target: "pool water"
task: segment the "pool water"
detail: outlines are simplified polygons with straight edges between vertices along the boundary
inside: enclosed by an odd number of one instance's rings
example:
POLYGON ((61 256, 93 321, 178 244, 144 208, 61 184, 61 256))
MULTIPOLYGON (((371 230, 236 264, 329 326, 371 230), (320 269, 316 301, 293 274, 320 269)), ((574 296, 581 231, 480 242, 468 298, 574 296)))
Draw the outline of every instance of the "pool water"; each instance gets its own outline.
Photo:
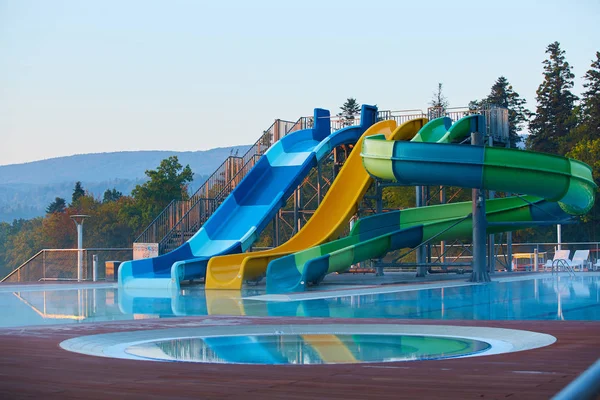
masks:
POLYGON ((464 338, 453 338, 429 336, 360 334, 312 334, 290 335, 259 335, 183 338, 142 343, 128 347, 125 352, 131 355, 152 360, 196 362, 203 363, 281 364, 327 364, 387 362, 438 359, 471 355, 485 351, 491 348, 490 344, 482 341, 464 338))
POLYGON ((0 327, 13 327, 49 324, 84 323, 149 318, 165 318, 179 316, 223 315, 327 317, 461 320, 600 320, 600 273, 585 273, 572 277, 544 274, 483 284, 442 285, 419 290, 398 285, 398 292, 373 294, 349 295, 340 291, 332 296, 331 292, 312 292, 313 299, 290 301, 268 301, 258 300, 265 292, 260 290, 228 291, 204 291, 202 286, 187 288, 178 292, 162 291, 118 291, 115 284, 85 285, 46 285, 0 286, 0 327), (326 294, 327 298, 313 298, 326 294))

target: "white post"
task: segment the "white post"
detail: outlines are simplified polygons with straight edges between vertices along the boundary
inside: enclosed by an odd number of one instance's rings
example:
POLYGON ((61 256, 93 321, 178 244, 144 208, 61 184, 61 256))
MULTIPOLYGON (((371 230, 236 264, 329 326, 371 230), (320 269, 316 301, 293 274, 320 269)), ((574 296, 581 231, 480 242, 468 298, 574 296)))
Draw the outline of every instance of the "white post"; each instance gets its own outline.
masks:
POLYGON ((534 250, 534 267, 533 269, 536 273, 538 270, 538 263, 539 259, 538 250, 536 247, 534 250))
POLYGON ((98 268, 98 255, 94 254, 96 255, 93 255, 93 259, 92 266, 93 264, 92 272, 93 282, 96 282, 97 280, 98 268))
POLYGON ((87 215, 73 215, 70 217, 76 225, 77 229, 77 248, 78 252, 77 263, 77 280, 79 283, 82 279, 83 259, 83 223, 84 219, 90 217, 87 215))
POLYGON ((78 253, 77 268, 78 266, 77 274, 77 278, 78 282, 82 280, 83 255, 82 251, 83 247, 82 245, 83 233, 83 221, 80 222, 82 223, 77 223, 77 245, 78 253))
POLYGON ((557 241, 558 245, 557 248, 558 250, 562 250, 561 245, 562 242, 561 237, 561 226, 559 223, 557 226, 557 241))

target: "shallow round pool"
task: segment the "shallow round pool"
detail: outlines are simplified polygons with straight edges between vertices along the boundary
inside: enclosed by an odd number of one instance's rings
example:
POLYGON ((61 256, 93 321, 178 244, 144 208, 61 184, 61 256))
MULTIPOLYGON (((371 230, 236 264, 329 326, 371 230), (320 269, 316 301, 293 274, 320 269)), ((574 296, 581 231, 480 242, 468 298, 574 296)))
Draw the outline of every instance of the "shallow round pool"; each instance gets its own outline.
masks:
POLYGON ((471 339, 413 335, 375 334, 298 334, 277 335, 254 335, 180 338, 139 343, 126 348, 125 352, 136 357, 154 360, 208 363, 265 364, 325 364, 391 362, 450 358, 471 355, 490 349, 490 343, 471 339))
POLYGON ((306 324, 206 325, 202 322, 190 321, 180 327, 116 332, 82 336, 68 339, 60 343, 60 347, 69 351, 95 356, 161 362, 175 362, 220 363, 261 365, 301 365, 390 362, 482 356, 534 349, 550 345, 556 341, 555 337, 542 333, 520 330, 487 327, 405 324, 356 324, 334 323, 306 324))

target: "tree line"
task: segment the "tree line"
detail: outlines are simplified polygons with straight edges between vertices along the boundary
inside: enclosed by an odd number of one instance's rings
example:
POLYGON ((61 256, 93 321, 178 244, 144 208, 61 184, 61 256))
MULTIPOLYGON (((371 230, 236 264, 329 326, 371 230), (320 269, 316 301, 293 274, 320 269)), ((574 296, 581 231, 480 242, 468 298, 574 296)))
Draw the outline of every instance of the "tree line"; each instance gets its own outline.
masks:
MULTIPOLYGON (((84 247, 130 247, 133 241, 172 200, 184 200, 188 198, 188 186, 194 177, 189 165, 183 167, 175 155, 162 161, 156 169, 145 171, 148 181, 135 187, 130 196, 126 196, 115 189, 107 189, 100 198, 86 192, 80 181, 75 184, 70 202, 58 197, 48 205, 45 216, 27 220, 23 219, 0 223, 0 277, 5 275, 43 248, 76 248, 76 229, 69 216, 84 213, 91 216, 84 224, 84 247)), ((543 62, 543 79, 536 92, 536 108, 533 112, 525 108, 526 101, 515 90, 506 77, 500 76, 493 82, 488 95, 480 100, 473 100, 468 106, 475 109, 491 103, 508 108, 510 142, 512 147, 525 144, 525 149, 570 157, 583 161, 592 167, 595 180, 600 186, 600 51, 596 53, 589 68, 582 78, 584 91, 579 99, 572 91, 575 78, 564 51, 558 42, 553 42, 546 49, 547 58, 543 62), (522 135, 526 129, 530 135, 522 135)), ((580 224, 563 227, 563 241, 600 241, 600 200, 588 214, 580 218, 580 224)), ((384 209, 414 207, 414 188, 390 187, 383 192, 384 209)), ((556 241, 553 227, 522 230, 515 234, 515 242, 556 241)), ((341 114, 349 123, 360 110, 357 100, 350 97, 343 106, 341 114)), ((433 108, 445 110, 449 103, 442 91, 443 87, 440 82, 430 104, 433 108)), ((457 192, 451 196, 456 201, 470 199, 470 194, 457 192)))
MULTIPOLYGON (((584 90, 580 98, 572 92, 575 77, 559 42, 553 42, 546 47, 547 58, 543 62, 543 79, 536 92, 536 107, 534 112, 526 108, 526 99, 522 98, 505 76, 498 77, 492 85, 489 94, 481 100, 472 100, 468 106, 473 112, 488 105, 497 105, 508 109, 509 137, 510 147, 523 147, 527 150, 560 155, 583 161, 591 167, 595 181, 600 187, 600 52, 596 52, 587 71, 582 77, 584 90)), ((578 217, 579 223, 563 227, 563 241, 600 241, 600 201, 596 201, 594 206, 588 214, 578 217)), ((415 192, 413 187, 389 187, 383 191, 384 208, 405 208, 415 205, 415 192)), ((556 234, 553 227, 541 227, 517 231, 514 236, 516 241, 529 242, 556 242, 556 234)), ((439 82, 429 102, 430 108, 428 118, 434 118, 443 116, 450 103, 443 93, 443 84, 439 82)), ((356 99, 351 98, 341 107, 343 116, 359 113, 356 99)), ((453 191, 453 201, 470 201, 470 193, 453 191)), ((439 204, 438 198, 432 198, 430 204, 439 204)))
POLYGON ((14 220, 12 224, 4 222, 0 223, 0 278, 4 276, 43 248, 75 248, 77 241, 75 225, 69 216, 80 214, 91 216, 84 223, 84 247, 107 248, 129 248, 138 234, 149 225, 152 221, 173 199, 185 201, 188 197, 188 185, 193 179, 193 173, 187 164, 184 168, 179 162, 177 156, 172 156, 161 161, 160 165, 154 170, 145 171, 148 180, 134 188, 130 196, 126 196, 114 188, 106 190, 100 198, 86 191, 81 182, 76 181, 69 204, 65 198, 58 197, 46 207, 46 216, 27 220, 23 219, 14 220))

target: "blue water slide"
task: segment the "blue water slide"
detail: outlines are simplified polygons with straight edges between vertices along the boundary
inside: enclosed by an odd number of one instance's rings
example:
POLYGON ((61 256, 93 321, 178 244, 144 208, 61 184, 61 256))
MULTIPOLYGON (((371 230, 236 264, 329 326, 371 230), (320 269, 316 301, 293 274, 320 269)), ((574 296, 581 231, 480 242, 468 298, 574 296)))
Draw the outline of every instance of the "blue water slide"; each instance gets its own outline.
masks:
POLYGON ((181 246, 169 253, 158 257, 124 262, 120 266, 118 273, 119 286, 131 288, 180 288, 180 281, 204 278, 208 261, 212 256, 244 252, 257 240, 261 232, 284 204, 287 199, 317 163, 337 146, 356 142, 361 135, 376 121, 377 107, 362 105, 360 125, 348 127, 331 133, 329 110, 315 109, 313 128, 290 133, 272 146, 194 236, 181 246))

